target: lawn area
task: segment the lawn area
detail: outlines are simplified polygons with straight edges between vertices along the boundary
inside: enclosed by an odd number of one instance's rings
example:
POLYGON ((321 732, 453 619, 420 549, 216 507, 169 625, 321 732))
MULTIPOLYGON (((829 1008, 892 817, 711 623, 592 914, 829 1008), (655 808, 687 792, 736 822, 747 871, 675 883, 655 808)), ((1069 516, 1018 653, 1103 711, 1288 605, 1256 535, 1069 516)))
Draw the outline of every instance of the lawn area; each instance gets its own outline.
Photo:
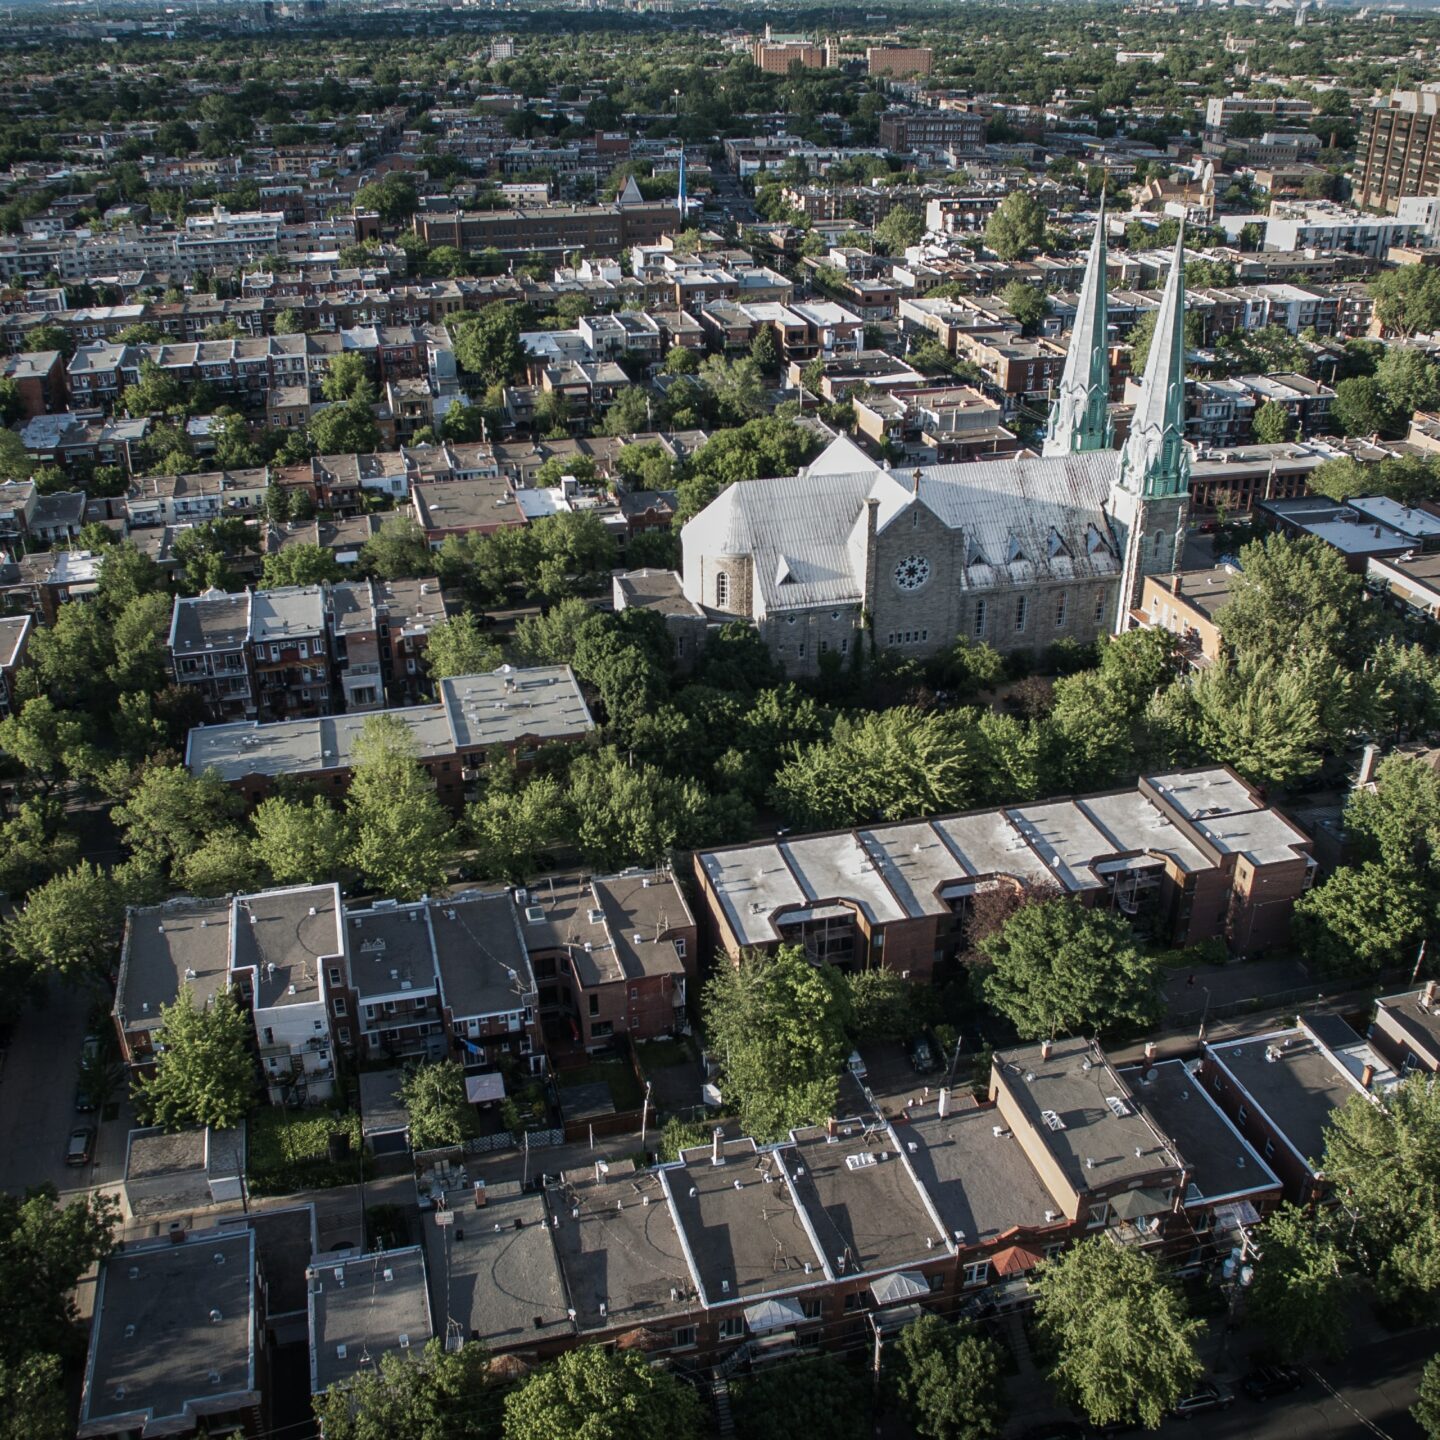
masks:
POLYGON ((592 1062, 580 1068, 560 1070, 556 1076, 557 1084, 561 1090, 586 1084, 604 1083, 608 1086, 616 1112, 621 1113, 639 1109, 643 1100, 643 1088, 628 1063, 619 1059, 592 1062))
POLYGON ((648 1075, 661 1068, 698 1063, 698 1056, 691 1042, 683 1038, 663 1038, 636 1044, 636 1053, 642 1070, 648 1075))
POLYGON ((360 1177, 361 1153, 361 1125, 358 1113, 337 1111, 324 1107, 299 1110, 265 1107, 249 1119, 247 1139, 248 1185, 254 1195, 278 1195, 309 1188, 330 1188, 353 1183, 360 1177), (330 1160, 328 1152, 329 1136, 340 1132, 349 1136, 351 1148, 349 1156, 338 1164, 330 1160))

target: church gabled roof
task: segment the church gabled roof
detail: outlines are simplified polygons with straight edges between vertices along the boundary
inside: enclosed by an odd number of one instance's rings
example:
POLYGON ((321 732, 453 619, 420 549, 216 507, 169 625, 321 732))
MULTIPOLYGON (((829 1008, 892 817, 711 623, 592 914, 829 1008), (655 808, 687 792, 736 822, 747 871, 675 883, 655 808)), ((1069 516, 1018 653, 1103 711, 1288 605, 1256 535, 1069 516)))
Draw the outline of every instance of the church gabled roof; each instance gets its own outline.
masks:
POLYGON ((1106 268, 1106 222, 1103 200, 1092 242, 1058 392, 1049 419, 1043 450, 1045 457, 1109 449, 1114 441, 1108 411, 1110 381, 1106 268))

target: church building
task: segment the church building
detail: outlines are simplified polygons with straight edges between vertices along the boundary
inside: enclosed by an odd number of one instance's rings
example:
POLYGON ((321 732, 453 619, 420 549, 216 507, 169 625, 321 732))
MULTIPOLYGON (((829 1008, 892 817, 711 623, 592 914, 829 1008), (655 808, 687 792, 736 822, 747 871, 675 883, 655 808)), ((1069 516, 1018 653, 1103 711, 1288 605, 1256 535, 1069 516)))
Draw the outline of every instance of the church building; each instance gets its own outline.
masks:
POLYGON ((947 651, 959 636, 987 642, 1000 651, 1042 648, 1065 637, 1083 643, 1127 629, 1145 576, 1177 569, 1187 521, 1190 456, 1184 440, 1184 309, 1183 238, 1177 241, 1129 435, 1116 450, 1108 416, 1109 381, 1104 216, 1095 231, 1065 366, 1040 455, 890 471, 841 436, 797 476, 734 483, 682 529, 684 594, 716 620, 743 619, 754 623, 784 669, 793 675, 815 674, 827 653, 847 660, 863 645, 922 658, 947 651))

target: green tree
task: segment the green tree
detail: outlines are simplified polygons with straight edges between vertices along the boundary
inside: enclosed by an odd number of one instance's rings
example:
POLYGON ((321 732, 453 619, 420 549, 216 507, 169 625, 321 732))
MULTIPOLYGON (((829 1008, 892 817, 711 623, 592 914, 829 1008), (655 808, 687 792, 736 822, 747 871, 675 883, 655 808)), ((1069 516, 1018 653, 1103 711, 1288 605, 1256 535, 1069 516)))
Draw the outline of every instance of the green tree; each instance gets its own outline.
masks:
POLYGON ((871 1433, 870 1399, 864 1382, 839 1355, 829 1354, 768 1366, 733 1384, 732 1395, 736 1434, 743 1440, 768 1440, 777 1435, 813 1434, 831 1440, 866 1440, 871 1433))
POLYGON ((181 886, 190 893, 202 896, 220 896, 256 890, 265 881, 263 867, 248 835, 237 828, 228 827, 211 832, 199 847, 180 858, 176 866, 176 876, 181 886))
POLYGON ((0 1440, 67 1440, 74 1434, 69 1425, 60 1356, 53 1354, 29 1353, 14 1361, 0 1359, 0 1440))
POLYGON ((789 819, 808 828, 830 828, 859 822, 924 816, 964 808, 974 796, 973 720, 967 711, 923 712, 909 706, 838 718, 829 741, 798 747, 774 779, 774 802, 789 819))
POLYGON ((344 872, 353 841, 346 816, 334 809, 324 797, 316 796, 307 802, 273 796, 260 803, 251 818, 256 854, 277 885, 312 884, 333 880, 344 872))
POLYGON ((277 335, 286 335, 304 333, 304 317, 300 311, 292 307, 281 311, 276 315, 273 327, 273 333, 277 335))
POLYGON ((756 362, 749 358, 730 360, 715 354, 702 362, 698 378, 713 394, 721 414, 729 424, 738 426, 761 415, 766 407, 764 379, 756 362))
POLYGON ((704 992, 703 1005, 709 1051, 721 1058, 723 1095, 740 1112, 746 1133, 765 1139, 777 1139, 795 1126, 819 1122, 835 1112, 841 1066, 849 1049, 844 983, 829 967, 812 965, 801 948, 784 945, 772 954, 744 951, 736 963, 722 958, 704 992))
POLYGON ((647 391, 639 385, 631 385, 622 389, 606 411, 601 426, 601 433, 608 436, 627 436, 650 429, 651 400, 647 391))
POLYGON ((1157 961, 1137 946, 1129 926, 1119 914, 1083 905, 1067 897, 1047 900, 1018 909, 1001 928, 981 941, 980 950, 994 967, 984 982, 986 999, 1012 1021, 1022 1038, 1046 1038, 1142 1026, 1157 1017, 1157 961))
POLYGON ((1379 272, 1369 283, 1370 293, 1375 303, 1375 314, 1385 329, 1403 338, 1418 333, 1427 333, 1440 326, 1440 276, 1431 267, 1420 265, 1404 265, 1379 272))
POLYGON ((481 1345, 467 1344, 457 1351, 447 1352, 439 1338, 426 1343, 423 1352, 388 1350, 380 1356, 378 1365, 362 1369, 344 1385, 336 1385, 312 1399, 314 1413, 327 1440, 480 1440, 498 1440, 503 1389, 489 1371, 490 1357, 481 1345))
POLYGON ((17 432, 7 429, 0 429, 0 479, 17 480, 29 478, 36 473, 36 464, 17 432))
POLYGON ((515 791, 494 787, 467 810, 466 824, 478 854, 477 863, 484 877, 519 882, 536 872, 541 855, 549 844, 568 833, 572 823, 564 792, 554 776, 537 776, 515 791))
MULTIPOLYGON (((573 664, 582 638, 597 635, 605 630, 605 622, 599 613, 582 598, 566 598, 538 615, 524 617, 516 625, 514 649, 521 658, 537 664, 573 664)), ((3 722, 0 722, 0 737, 3 737, 3 722)))
POLYGON ((1329 1116, 1324 1143, 1323 1170, 1354 1224, 1341 1231, 1364 1273, 1372 1277, 1382 1300, 1397 1312, 1419 1319, 1433 1319, 1440 1290, 1440 1089, 1426 1073, 1416 1072, 1388 1091, 1381 1105, 1370 1095, 1355 1094, 1329 1116))
POLYGON ((1360 859, 1378 862, 1392 873, 1412 873, 1432 886, 1440 882, 1440 776, 1428 766, 1406 755, 1391 755, 1376 768, 1374 788, 1352 788, 1344 810, 1344 833, 1360 859))
POLYGON ((1424 889, 1412 876, 1369 862, 1336 870, 1324 883, 1303 895, 1296 905, 1293 932, 1298 947, 1327 973, 1345 975, 1362 972, 1377 972, 1389 966, 1408 963, 1426 932, 1430 909, 1424 889))
POLYGON ((1158 1428, 1172 1406, 1185 1395, 1203 1370, 1194 1347, 1203 1325, 1186 1314, 1183 1299, 1156 1260, 1140 1251, 1116 1246, 1099 1237, 1083 1241, 1041 1267, 1031 1286, 1037 1292, 1036 1319, 1042 1338, 1057 1354, 1051 1377, 1065 1397, 1081 1408, 1095 1425, 1137 1420, 1150 1429, 1158 1428))
POLYGON ((509 383, 525 372, 525 353, 520 341, 520 324, 516 307, 508 304, 490 304, 477 313, 451 325, 452 343, 458 365, 484 387, 509 383))
POLYGON ((1335 385, 1335 397, 1331 407, 1331 415, 1345 435, 1360 437, 1387 433, 1395 424, 1395 411, 1376 380, 1369 376, 1354 376, 1340 381, 1335 385))
POLYGON ((179 379, 147 358, 141 362, 137 381, 125 387, 118 402, 127 415, 134 417, 168 414, 185 410, 186 391, 179 379))
POLYGON ((111 812, 131 850, 147 852, 165 866, 172 866, 201 847, 209 835, 240 816, 244 801, 213 770, 195 778, 181 765, 154 763, 147 766, 125 801, 111 812))
POLYGON ((895 1347, 896 1386, 917 1433, 928 1440, 990 1440, 1000 1434, 1006 1417, 999 1354, 992 1340, 949 1324, 930 1312, 905 1327, 895 1347))
POLYGON ((917 244, 924 234, 924 221, 919 214, 902 205, 896 205, 874 226, 873 235, 876 250, 881 254, 900 255, 910 246, 917 244))
POLYGON ((594 1345, 569 1351, 535 1372, 505 1400, 504 1440, 699 1440, 704 1431, 701 1408, 694 1390, 674 1376, 653 1367, 636 1351, 614 1352, 594 1345))
POLYGON ((260 583, 261 588, 270 589, 288 586, 310 586, 341 581, 344 574, 332 551, 317 544, 303 543, 288 546, 264 558, 260 583))
POLYGON ((434 573, 435 560, 419 524, 409 515, 398 515, 386 519, 375 534, 365 541, 359 555, 360 568, 367 574, 383 579, 420 578, 434 573))
POLYGON ((137 1078, 134 1088, 136 1108, 143 1121, 172 1131, 196 1125, 227 1129, 240 1123, 254 1106, 257 1073, 249 1045, 253 1033, 250 1020, 227 990, 221 990, 205 1004, 198 1004, 190 984, 182 984, 174 1004, 160 1006, 160 1023, 155 1034, 156 1067, 153 1076, 137 1078))
POLYGON ((858 1042, 877 1040, 903 1041, 911 1034, 915 1026, 915 989, 899 973, 882 965, 853 974, 847 980, 851 1035, 858 1042))
POLYGON ((709 798, 697 783, 675 777, 649 764, 626 764, 614 746, 608 746, 592 754, 581 754, 572 765, 566 803, 575 818, 575 839, 587 864, 610 870, 637 863, 656 863, 677 845, 705 843, 709 798))
POLYGON ((369 716, 355 746, 356 760, 347 801, 347 815, 355 839, 350 859, 372 887, 387 897, 412 900, 444 883, 451 846, 451 825, 439 801, 432 780, 415 759, 413 740, 404 723, 389 714, 369 716))
POLYGON ((103 870, 88 862, 82 862, 32 891, 23 908, 6 923, 0 934, 6 952, 26 971, 43 978, 53 975, 69 982, 93 980, 110 972, 117 960, 123 908, 113 882, 103 870))
POLYGON ((379 446, 380 435, 371 404, 362 398, 329 404, 314 415, 309 428, 310 437, 318 453, 324 455, 373 453, 379 446))
MULTIPOLYGON (((70 772, 83 766, 87 752, 85 744, 86 724, 81 718, 56 705, 47 695, 41 695, 27 701, 23 707, 0 720, 0 749, 33 776, 60 779, 70 772)), ((77 607, 67 607, 60 614, 77 607)))
POLYGON ((700 365, 700 356, 694 351, 678 343, 671 346, 666 355, 663 367, 666 374, 674 376, 689 376, 697 373, 700 365))
POLYGON ((1226 644, 1256 662, 1268 657, 1279 659, 1324 655, 1337 658, 1356 658, 1365 647, 1371 628, 1371 608, 1366 605, 1361 578, 1347 572, 1344 559, 1335 549, 1309 536, 1298 541, 1272 535, 1244 546, 1240 554, 1241 570, 1233 579, 1233 598, 1220 611, 1217 618, 1226 644))
POLYGON ((999 293, 999 298, 1009 310, 1026 334, 1034 334, 1050 311, 1050 303, 1042 289, 1018 279, 1008 283, 999 293))
POLYGON ((1292 426, 1291 416, 1283 405, 1275 401, 1265 401, 1255 412, 1252 423, 1255 439, 1262 444, 1279 444, 1289 439, 1292 426))
MULTIPOLYGON (((21 1365, 32 1354, 61 1357, 74 1354, 79 1311, 75 1298, 76 1287, 87 1271, 112 1251, 119 1214, 116 1198, 103 1194, 72 1200, 62 1207, 52 1187, 45 1186, 22 1196, 0 1193, 0 1280, 8 1287, 6 1324, 0 1339, 0 1361, 11 1366, 21 1365)), ((16 1430, 17 1438, 29 1430, 16 1430)))
POLYGON ((1028 250, 1038 247, 1044 239, 1046 224, 1046 209, 1032 196, 1020 189, 1006 195, 986 224, 985 243, 1003 261, 1017 260, 1028 250))
POLYGON ((1420 351, 1408 347, 1392 346, 1387 348, 1377 365, 1375 379, 1380 390, 1393 408, 1407 417, 1416 410, 1433 410, 1440 399, 1440 369, 1420 351))
POLYGON ((1425 1432, 1428 1440, 1440 1440, 1440 1355, 1428 1361, 1422 1373, 1416 1404, 1411 1407, 1411 1414, 1425 1432))
POLYGON ((79 851, 79 839, 67 826, 63 804, 53 796, 30 796, 21 801, 13 814, 0 827, 0 889, 13 901, 18 901, 37 885, 75 864, 79 851))
POLYGON ((773 327, 763 323, 757 331, 750 345, 750 357, 760 369, 768 374, 778 370, 780 363, 780 354, 773 327))
POLYGON ((464 1068, 455 1060, 446 1060, 418 1065, 406 1072, 400 1088, 401 1103, 408 1112, 411 1146, 416 1151, 459 1145, 479 1133, 478 1117, 467 1098, 464 1068))
POLYGON ((501 649, 483 634, 473 614, 466 612, 442 620, 432 627, 426 649, 426 665, 432 679, 437 682, 448 677, 487 673, 496 669, 503 661, 501 649))
POLYGON ((1329 1231, 1329 1221, 1287 1203, 1268 1217, 1255 1237, 1261 1255, 1247 1299, 1248 1319, 1259 1326, 1284 1360, 1293 1361, 1319 1356, 1331 1361, 1343 1357, 1348 1329, 1347 1303, 1350 1286, 1342 1268, 1342 1254, 1329 1231))
POLYGON ((569 511, 542 518, 529 528, 534 542, 534 573, 528 580, 527 587, 531 595, 553 603, 572 594, 601 588, 616 563, 615 541, 602 521, 594 513, 569 511))
POLYGON ((343 351, 331 359, 321 384, 321 393, 326 400, 337 403, 361 399, 367 406, 374 403, 375 393, 365 357, 357 351, 343 351))

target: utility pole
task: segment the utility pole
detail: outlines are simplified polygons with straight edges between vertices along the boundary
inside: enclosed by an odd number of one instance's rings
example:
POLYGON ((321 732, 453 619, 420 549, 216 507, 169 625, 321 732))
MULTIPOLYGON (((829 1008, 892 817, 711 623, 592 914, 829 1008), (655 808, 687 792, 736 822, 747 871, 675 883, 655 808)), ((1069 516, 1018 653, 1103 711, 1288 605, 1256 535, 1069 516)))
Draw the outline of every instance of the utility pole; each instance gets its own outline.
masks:
POLYGON ((646 1080, 645 1095, 642 1104, 642 1122, 640 1134, 640 1142, 643 1150, 647 1133, 648 1111, 651 1095, 652 1081, 646 1080))

